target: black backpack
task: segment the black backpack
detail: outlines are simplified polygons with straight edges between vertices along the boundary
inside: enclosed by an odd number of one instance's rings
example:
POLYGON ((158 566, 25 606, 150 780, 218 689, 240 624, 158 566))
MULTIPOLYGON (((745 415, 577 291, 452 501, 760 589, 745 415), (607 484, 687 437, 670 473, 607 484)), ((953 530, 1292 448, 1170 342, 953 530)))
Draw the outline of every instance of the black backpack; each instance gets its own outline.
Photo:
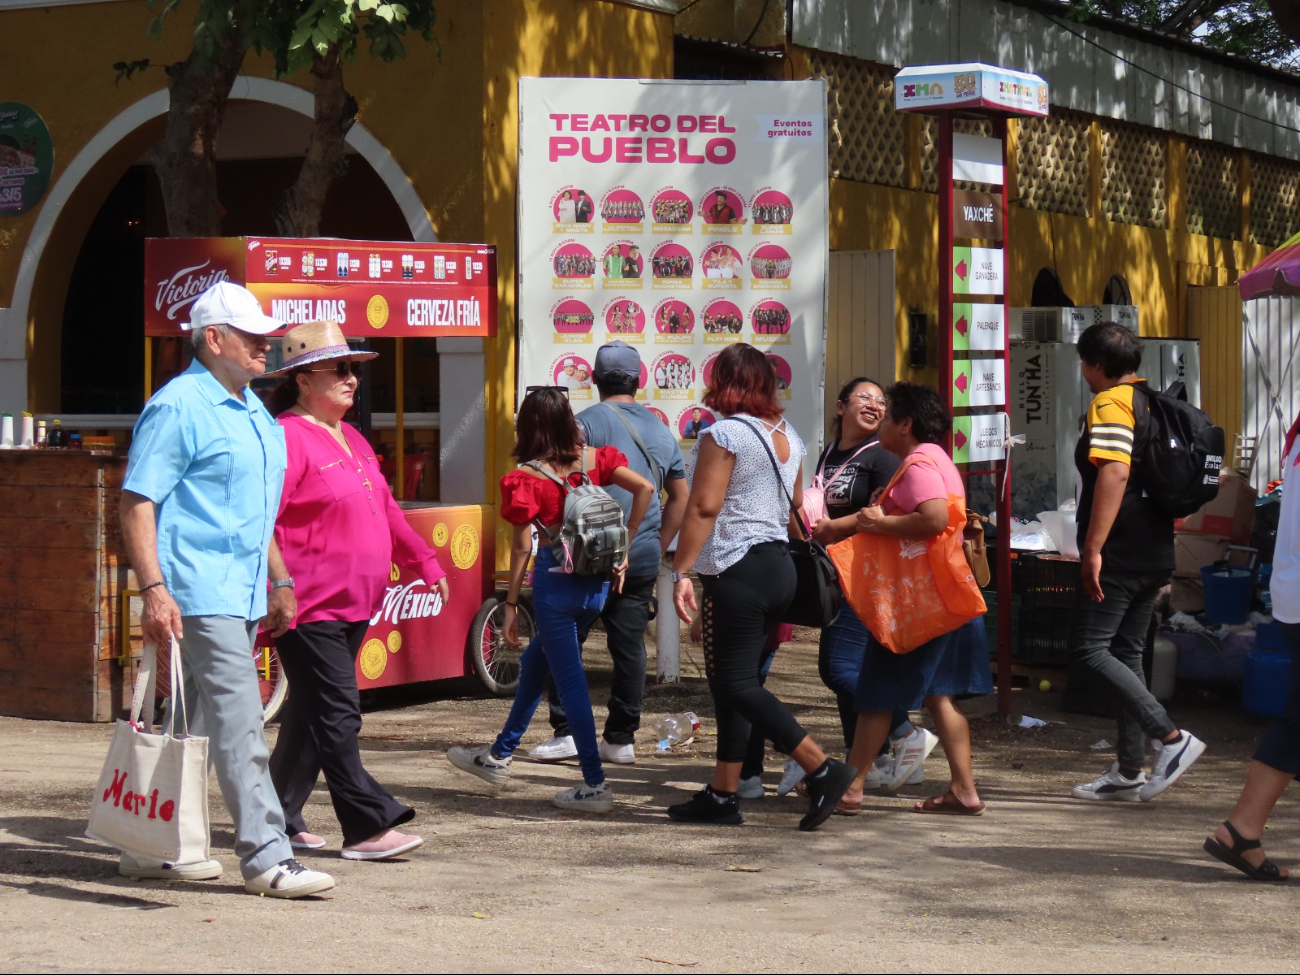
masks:
POLYGON ((1225 448, 1225 433, 1206 413, 1187 402, 1184 384, 1176 381, 1166 392, 1153 389, 1142 382, 1133 387, 1142 391, 1149 411, 1150 421, 1144 443, 1140 443, 1135 469, 1140 484, 1150 498, 1169 516, 1179 518, 1192 514, 1217 496, 1225 448))

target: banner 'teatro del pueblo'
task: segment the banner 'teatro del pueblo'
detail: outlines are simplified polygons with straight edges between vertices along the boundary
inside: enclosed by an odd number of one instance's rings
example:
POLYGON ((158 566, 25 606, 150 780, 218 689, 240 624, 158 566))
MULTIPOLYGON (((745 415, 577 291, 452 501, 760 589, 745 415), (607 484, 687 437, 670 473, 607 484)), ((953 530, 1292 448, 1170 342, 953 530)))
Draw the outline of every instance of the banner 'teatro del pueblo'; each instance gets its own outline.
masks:
POLYGON ((814 445, 820 437, 828 240, 826 94, 824 81, 716 83, 589 79, 527 78, 520 80, 519 242, 520 397, 529 385, 565 385, 576 412, 598 399, 591 380, 594 355, 599 346, 616 338, 638 347, 644 364, 639 398, 688 446, 717 418, 702 402, 714 359, 728 344, 745 341, 768 353, 791 423, 814 445))

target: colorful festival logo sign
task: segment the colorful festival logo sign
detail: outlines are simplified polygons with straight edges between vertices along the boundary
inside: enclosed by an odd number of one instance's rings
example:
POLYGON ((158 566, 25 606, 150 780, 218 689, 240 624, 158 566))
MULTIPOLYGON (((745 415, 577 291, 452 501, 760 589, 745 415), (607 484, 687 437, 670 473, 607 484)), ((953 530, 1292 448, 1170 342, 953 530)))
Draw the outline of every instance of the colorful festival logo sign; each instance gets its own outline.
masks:
POLYGON ((52 138, 41 116, 29 106, 16 102, 0 102, 0 216, 18 216, 30 210, 40 202, 49 184, 54 162, 52 138))

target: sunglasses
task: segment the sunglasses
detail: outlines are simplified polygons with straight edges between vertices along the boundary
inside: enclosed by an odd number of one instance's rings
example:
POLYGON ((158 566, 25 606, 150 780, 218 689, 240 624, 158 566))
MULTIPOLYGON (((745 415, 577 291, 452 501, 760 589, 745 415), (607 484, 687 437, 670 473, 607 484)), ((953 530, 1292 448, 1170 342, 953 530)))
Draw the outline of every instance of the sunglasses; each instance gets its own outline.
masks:
POLYGON ((353 361, 338 361, 334 367, 312 369, 304 370, 313 373, 334 373, 338 379, 343 380, 348 378, 349 374, 361 379, 363 368, 362 363, 353 361))
POLYGON ((538 391, 545 390, 550 390, 559 392, 567 398, 569 391, 568 387, 553 385, 531 385, 526 387, 526 396, 538 391))

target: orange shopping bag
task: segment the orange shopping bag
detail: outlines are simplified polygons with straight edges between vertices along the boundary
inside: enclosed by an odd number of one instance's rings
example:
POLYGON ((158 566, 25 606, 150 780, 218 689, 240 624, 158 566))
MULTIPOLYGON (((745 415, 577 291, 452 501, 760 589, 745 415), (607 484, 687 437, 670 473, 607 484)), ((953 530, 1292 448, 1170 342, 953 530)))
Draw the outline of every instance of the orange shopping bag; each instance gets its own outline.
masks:
MULTIPOLYGON (((897 654, 908 652, 986 612, 987 607, 963 551, 962 544, 967 515, 964 497, 948 496, 948 525, 938 537, 919 540, 903 539, 877 534, 859 533, 827 548, 837 570, 845 599, 876 640, 897 654)), ((898 469, 885 494, 912 463, 934 461, 913 455, 898 469)))

